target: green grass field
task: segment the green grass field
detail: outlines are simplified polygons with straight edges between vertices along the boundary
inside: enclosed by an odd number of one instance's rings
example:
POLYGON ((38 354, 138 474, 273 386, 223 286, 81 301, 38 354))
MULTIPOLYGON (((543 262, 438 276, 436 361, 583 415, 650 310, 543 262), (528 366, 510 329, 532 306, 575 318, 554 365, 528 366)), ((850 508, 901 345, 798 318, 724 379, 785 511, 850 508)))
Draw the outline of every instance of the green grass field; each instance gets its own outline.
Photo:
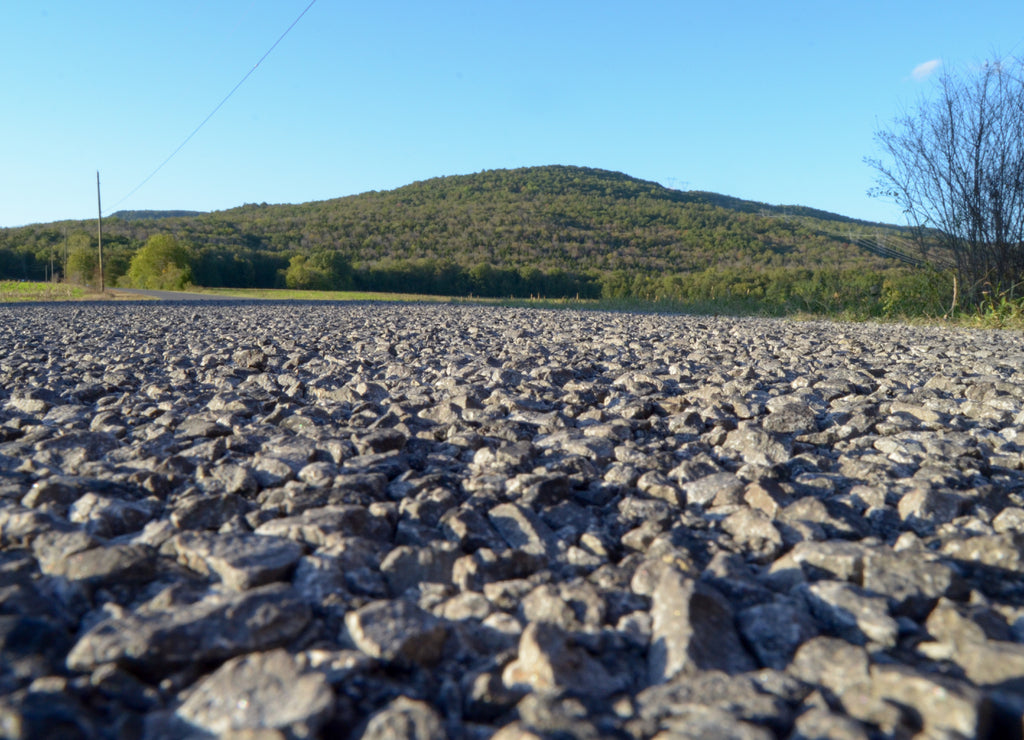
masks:
POLYGON ((391 301, 420 302, 451 302, 458 300, 445 296, 344 291, 328 291, 281 289, 250 289, 190 287, 187 292, 236 297, 242 299, 267 300, 311 300, 334 301, 391 301))
POLYGON ((0 281, 0 303, 44 301, 68 301, 98 299, 100 295, 85 287, 58 283, 40 282, 0 281))
MULTIPOLYGON (((245 289, 192 287, 187 292, 227 296, 249 300, 345 301, 415 302, 517 306, 536 308, 601 310, 637 312, 740 316, 745 315, 779 315, 750 304, 728 302, 689 304, 666 301, 651 302, 632 299, 612 299, 582 300, 577 299, 452 297, 432 295, 348 291, 311 291, 280 289, 245 289)), ((52 301, 140 300, 139 296, 120 292, 115 289, 101 294, 89 287, 44 282, 0 281, 0 303, 52 301)), ((896 317, 881 320, 968 327, 1024 330, 1024 302, 1018 301, 965 312, 943 318, 915 316, 896 317)), ((798 313, 786 315, 790 318, 800 320, 820 318, 843 321, 860 321, 866 317, 849 314, 820 314, 798 313)))

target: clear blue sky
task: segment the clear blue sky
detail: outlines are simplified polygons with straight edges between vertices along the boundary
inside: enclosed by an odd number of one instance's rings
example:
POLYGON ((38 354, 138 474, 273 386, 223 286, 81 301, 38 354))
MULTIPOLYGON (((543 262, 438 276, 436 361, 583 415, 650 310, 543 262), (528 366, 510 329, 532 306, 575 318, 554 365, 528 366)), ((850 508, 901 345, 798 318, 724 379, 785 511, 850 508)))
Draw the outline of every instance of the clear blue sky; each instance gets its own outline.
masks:
POLYGON ((776 204, 800 204, 871 220, 900 221, 895 208, 865 195, 874 178, 862 158, 876 153, 872 134, 932 89, 941 70, 965 68, 996 53, 1024 55, 1024 0, 742 1, 578 0, 319 0, 205 126, 146 185, 127 197, 194 130, 309 4, 309 0, 18 0, 0 9, 0 226, 95 216, 95 171, 101 171, 104 215, 120 209, 220 210, 250 202, 295 203, 392 188, 430 177, 533 165, 568 164, 615 170, 682 189, 706 190, 776 204))

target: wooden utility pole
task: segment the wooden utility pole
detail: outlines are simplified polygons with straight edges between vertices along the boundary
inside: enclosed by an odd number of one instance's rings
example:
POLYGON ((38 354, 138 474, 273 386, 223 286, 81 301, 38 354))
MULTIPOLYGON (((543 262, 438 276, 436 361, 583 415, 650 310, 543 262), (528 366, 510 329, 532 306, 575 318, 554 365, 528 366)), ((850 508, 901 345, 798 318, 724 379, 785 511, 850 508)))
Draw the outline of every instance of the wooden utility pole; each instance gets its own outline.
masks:
POLYGON ((104 276, 103 263, 102 240, 102 215, 100 195, 100 176, 98 170, 96 176, 97 187, 98 225, 98 249, 99 271, 99 289, 100 293, 104 293, 104 276))

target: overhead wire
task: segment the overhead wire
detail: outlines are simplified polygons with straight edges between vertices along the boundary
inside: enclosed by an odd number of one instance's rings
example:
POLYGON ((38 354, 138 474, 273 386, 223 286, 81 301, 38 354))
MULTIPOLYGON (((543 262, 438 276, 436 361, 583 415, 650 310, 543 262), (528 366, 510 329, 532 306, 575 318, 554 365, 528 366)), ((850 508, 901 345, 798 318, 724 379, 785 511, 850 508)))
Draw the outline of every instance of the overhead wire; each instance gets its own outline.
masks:
POLYGON ((269 48, 238 82, 211 111, 165 159, 147 176, 126 195, 112 205, 112 210, 130 198, 143 187, 166 165, 174 158, 236 92, 256 70, 262 62, 266 59, 318 0, 312 0, 269 48))

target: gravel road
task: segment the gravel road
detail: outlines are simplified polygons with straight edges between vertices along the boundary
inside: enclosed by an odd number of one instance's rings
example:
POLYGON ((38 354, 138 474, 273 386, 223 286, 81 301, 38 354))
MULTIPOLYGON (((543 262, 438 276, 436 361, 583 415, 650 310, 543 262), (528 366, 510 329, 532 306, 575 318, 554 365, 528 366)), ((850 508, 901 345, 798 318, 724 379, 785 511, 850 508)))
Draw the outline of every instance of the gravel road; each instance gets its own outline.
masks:
POLYGON ((126 288, 117 288, 110 291, 116 294, 134 296, 140 298, 179 302, 210 301, 232 301, 237 302, 238 298, 212 293, 192 293, 180 291, 173 291, 126 288))
POLYGON ((0 305, 0 736, 14 738, 497 738, 748 739, 1021 737, 1024 700, 1024 337, 1019 333, 915 327, 433 305, 220 302, 0 305))

